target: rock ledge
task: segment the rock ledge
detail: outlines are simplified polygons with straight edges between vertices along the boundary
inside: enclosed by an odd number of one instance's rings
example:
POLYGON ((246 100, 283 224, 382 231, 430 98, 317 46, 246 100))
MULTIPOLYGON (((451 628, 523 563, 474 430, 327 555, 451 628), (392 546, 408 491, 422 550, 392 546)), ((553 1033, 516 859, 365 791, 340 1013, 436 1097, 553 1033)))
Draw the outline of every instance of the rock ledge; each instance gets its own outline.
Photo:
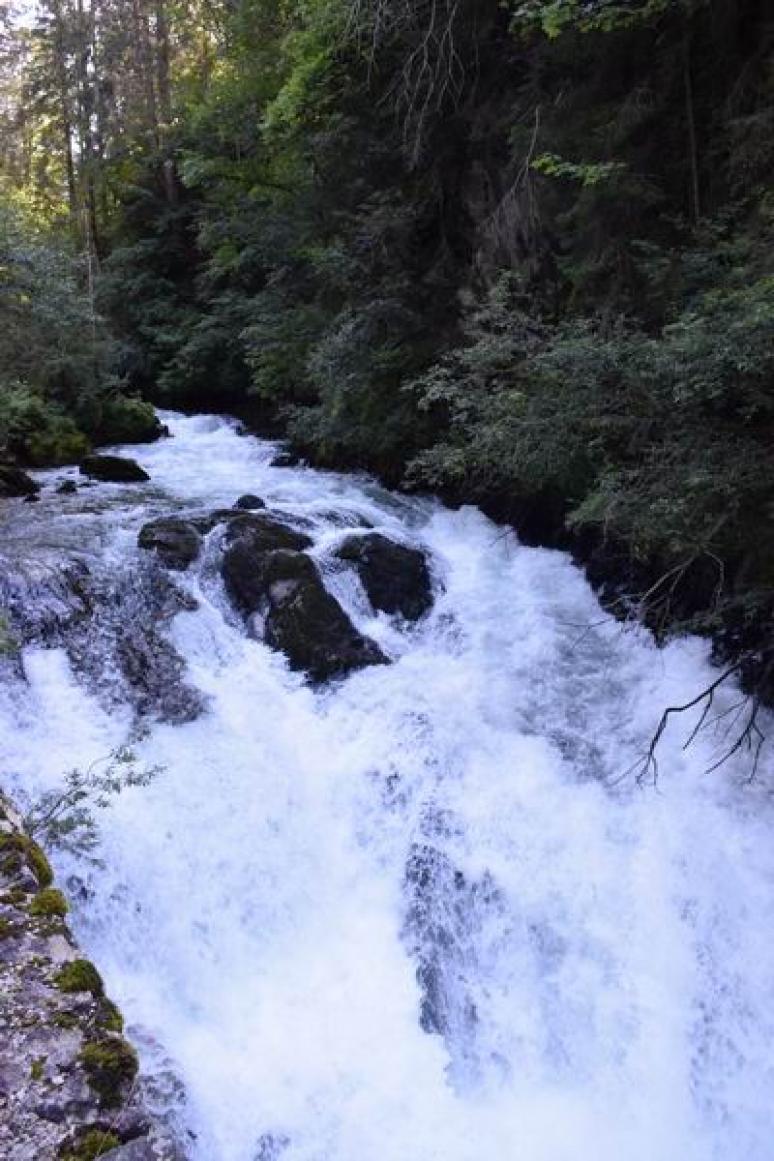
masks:
POLYGON ((65 921, 68 906, 62 893, 52 885, 53 874, 43 851, 23 831, 21 819, 0 794, 0 1155, 8 1161, 90 1161, 97 1156, 117 1161, 184 1161, 184 1154, 165 1128, 152 1120, 135 1083, 138 1067, 136 1052, 122 1035, 123 1021, 119 1011, 106 995, 98 970, 80 954, 65 921))

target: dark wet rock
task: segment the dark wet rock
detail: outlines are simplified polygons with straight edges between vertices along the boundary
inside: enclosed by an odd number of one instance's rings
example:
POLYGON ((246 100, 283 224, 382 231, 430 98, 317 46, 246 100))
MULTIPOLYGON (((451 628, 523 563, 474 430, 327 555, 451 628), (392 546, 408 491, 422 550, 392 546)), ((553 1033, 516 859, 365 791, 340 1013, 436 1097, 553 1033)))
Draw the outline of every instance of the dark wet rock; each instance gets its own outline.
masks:
POLYGON ((110 455, 92 455, 85 458, 80 465, 80 470, 82 474, 101 481, 126 483, 133 482, 144 482, 150 479, 149 475, 136 461, 128 458, 110 455))
POLYGON ((226 589, 232 600, 243 613, 250 614, 259 610, 266 597, 266 588, 264 576, 266 553, 282 549, 297 552, 311 546, 312 541, 308 536, 277 522, 266 516, 239 515, 237 519, 230 521, 226 536, 226 547, 222 563, 222 574, 226 589))
POLYGON ((302 554, 279 551, 271 554, 267 559, 265 574, 269 605, 265 623, 266 642, 285 653, 293 669, 304 670, 314 682, 321 682, 367 666, 387 663, 387 659, 375 643, 358 632, 335 599, 327 592, 313 562, 302 554))
POLYGON ((57 494, 66 495, 74 494, 79 490, 76 481, 67 479, 59 484, 56 489, 57 494))
POLYGON ((36 493, 34 494, 24 495, 23 499, 25 503, 39 503, 40 499, 40 495, 36 493))
POLYGON ((163 564, 167 567, 176 570, 186 570, 198 557, 201 549, 202 539, 198 530, 190 522, 174 517, 165 517, 150 522, 141 528, 138 538, 138 546, 144 549, 154 551, 163 564))
POLYGON ((237 499, 233 507, 238 510, 253 510, 264 509, 266 506, 265 501, 256 495, 252 494, 244 494, 237 499))
POLYGON ((306 672, 313 682, 322 682, 366 666, 386 663, 387 659, 376 644, 358 632, 336 600, 328 593, 312 560, 302 553, 283 549, 243 556, 243 541, 238 541, 224 558, 224 578, 227 590, 237 606, 246 615, 261 613, 264 619, 264 635, 266 642, 286 655, 293 669, 306 672))
POLYGON ((290 468, 302 465, 304 461, 298 453, 288 449, 278 452, 272 459, 270 463, 270 467, 283 468, 290 468))
POLYGON ((103 982, 96 968, 81 956, 66 922, 66 899, 51 883, 51 869, 41 849, 24 832, 20 817, 0 795, 0 1059, 0 1156, 8 1161, 53 1161, 83 1146, 83 1156, 97 1156, 85 1150, 91 1140, 105 1142, 108 1148, 140 1134, 156 1151, 133 1155, 155 1161, 182 1161, 183 1155, 164 1125, 155 1122, 144 1102, 141 1085, 136 1085, 137 1057, 120 1032, 121 1015, 105 994, 103 982), (99 1084, 95 1087, 94 1059, 100 1063, 99 1084), (110 1096, 110 1109, 105 1108, 105 1093, 110 1096))
MULTIPOLYGON (((311 544, 311 540, 289 525, 285 517, 266 512, 256 512, 235 508, 229 509, 217 509, 204 516, 189 517, 189 521, 198 531, 205 534, 222 525, 226 526, 226 539, 229 543, 238 537, 250 532, 267 540, 271 539, 273 545, 277 547, 293 547, 289 540, 285 543, 281 543, 283 536, 296 540, 301 536, 304 542, 300 547, 306 547, 311 544)), ((298 524, 309 523, 302 517, 293 517, 293 523, 298 524)))
POLYGON ((0 465, 0 497, 29 497, 36 496, 40 488, 39 484, 23 470, 14 465, 0 465))
POLYGON ((417 620, 432 607, 432 583, 425 556, 422 552, 397 543, 378 533, 348 537, 335 553, 339 559, 354 564, 371 603, 375 609, 391 614, 399 614, 409 620, 417 620))

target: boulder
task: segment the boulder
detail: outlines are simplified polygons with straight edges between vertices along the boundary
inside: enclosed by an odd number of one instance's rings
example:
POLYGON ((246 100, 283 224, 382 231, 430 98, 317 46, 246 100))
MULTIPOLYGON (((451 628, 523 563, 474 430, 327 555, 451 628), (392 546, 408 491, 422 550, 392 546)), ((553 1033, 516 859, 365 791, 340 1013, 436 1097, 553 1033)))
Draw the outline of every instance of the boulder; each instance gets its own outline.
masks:
POLYGON ((0 466, 0 497, 36 496, 41 486, 34 480, 26 472, 14 465, 5 464, 0 466))
POLYGON ((143 526, 138 537, 138 544, 141 548, 154 551, 165 566, 175 570, 186 570, 197 558, 201 549, 202 539, 200 533, 190 522, 174 517, 167 517, 152 521, 143 526))
POLYGON ((344 541, 335 554, 340 559, 354 565, 373 607, 389 614, 399 614, 408 620, 417 620, 432 607, 432 587, 430 574, 424 554, 420 551, 397 543, 378 533, 371 533, 364 536, 351 536, 344 541))
POLYGON ((300 466, 303 462, 301 456, 296 452, 289 450, 284 450, 275 454, 270 463, 270 467, 281 468, 288 468, 300 466))
POLYGON ((375 643, 358 632, 333 596, 328 593, 312 560, 302 553, 282 548, 247 555, 245 541, 239 540, 224 557, 224 580, 230 596, 244 614, 262 613, 264 617, 264 635, 266 642, 286 654, 292 669, 306 672, 313 682, 321 682, 369 665, 387 663, 387 659, 375 643))
POLYGON ((264 576, 266 554, 280 549, 297 552, 311 545, 311 540, 305 535, 265 517, 246 516, 231 521, 226 534, 226 549, 222 563, 222 574, 227 593, 235 605, 248 616, 261 608, 266 596, 266 589, 264 576))
POLYGON ((126 483, 147 481, 151 478, 136 461, 124 457, 109 455, 89 455, 80 463, 80 470, 82 474, 101 481, 126 483))
POLYGON ((234 504, 234 508, 238 510, 251 510, 264 509, 266 506, 265 502, 259 497, 253 494, 246 494, 239 497, 234 504))
POLYGON ((68 479, 59 484, 56 489, 56 494, 65 495, 75 494, 78 489, 77 483, 73 480, 68 479))
POLYGON ((265 625, 266 642, 286 654, 292 669, 305 671, 313 682, 321 682, 370 665, 387 663, 387 659, 375 643, 358 632, 334 597, 327 592, 316 568, 310 558, 302 554, 279 550, 267 555, 264 572, 268 603, 265 625))
POLYGON ((311 545, 311 539, 290 527, 279 518, 267 512, 258 514, 242 509, 232 508, 214 510, 205 516, 191 518, 190 522, 196 529, 205 534, 222 524, 228 525, 226 536, 227 542, 232 542, 236 539, 252 532, 260 538, 268 538, 271 542, 267 547, 278 547, 303 548, 311 545), (284 538, 289 538, 287 544, 284 538))

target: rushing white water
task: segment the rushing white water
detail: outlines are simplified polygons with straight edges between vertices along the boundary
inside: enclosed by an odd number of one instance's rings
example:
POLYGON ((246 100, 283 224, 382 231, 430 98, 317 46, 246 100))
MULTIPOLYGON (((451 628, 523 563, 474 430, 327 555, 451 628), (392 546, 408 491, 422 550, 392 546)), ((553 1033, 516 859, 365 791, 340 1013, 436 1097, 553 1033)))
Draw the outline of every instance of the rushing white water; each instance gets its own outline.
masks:
MULTIPOLYGON (((242 491, 258 492, 273 508, 307 516, 322 567, 348 527, 369 521, 387 535, 428 549, 438 586, 433 612, 412 629, 375 615, 349 573, 331 570, 326 579, 353 617, 395 660, 315 692, 278 655, 248 636, 229 610, 210 559, 182 579, 200 607, 177 615, 167 630, 208 706, 194 722, 152 725, 138 752, 164 770, 149 787, 126 791, 102 817, 102 870, 62 857, 59 869, 89 882, 74 915, 76 931, 135 1030, 149 1075, 168 1057, 186 1090, 182 1113, 195 1161, 746 1161, 770 1161, 774 1153, 774 813, 766 770, 749 786, 742 757, 706 774, 723 745, 720 726, 703 730, 686 752, 687 716, 672 723, 661 744, 658 785, 638 786, 629 768, 641 756, 665 706, 686 700, 712 679, 704 644, 690 639, 658 651, 642 631, 624 630, 601 611, 580 573, 562 553, 525 548, 471 508, 452 513, 430 502, 391 496, 364 479, 268 467, 273 449, 221 419, 171 417, 174 439, 132 451, 153 477, 149 487, 105 485, 31 508, 8 506, 5 543, 30 541, 49 552, 79 552, 115 571, 137 562, 136 533, 149 514, 230 505, 242 491)), ((86 765, 123 742, 132 718, 80 684, 62 650, 35 648, 24 653, 25 683, 8 681, 0 692, 1 780, 28 791, 54 785, 67 768, 86 765)), ((735 700, 731 689, 720 694, 719 712, 735 700)))

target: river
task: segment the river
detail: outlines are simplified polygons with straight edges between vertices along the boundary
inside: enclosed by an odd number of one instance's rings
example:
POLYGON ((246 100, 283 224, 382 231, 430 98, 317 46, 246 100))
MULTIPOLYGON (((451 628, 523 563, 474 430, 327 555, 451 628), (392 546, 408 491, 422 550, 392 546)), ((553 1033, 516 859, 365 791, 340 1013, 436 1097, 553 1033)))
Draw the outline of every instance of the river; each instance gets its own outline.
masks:
MULTIPOLYGON (((99 484, 62 497, 51 486, 75 471, 41 472, 41 503, 8 502, 0 514, 1 553, 58 569, 63 559, 80 560, 106 585, 124 586, 118 615, 143 620, 137 580, 152 562, 137 546, 138 528, 152 516, 228 507, 245 491, 303 522, 328 585, 361 631, 375 639, 392 660, 316 689, 245 628, 227 602, 217 568, 217 531, 200 563, 174 579, 191 599, 161 630, 186 663, 180 682, 198 698, 199 712, 160 715, 128 703, 109 662, 80 669, 61 643, 32 643, 0 684, 0 782, 22 798, 53 788, 72 767, 84 769, 131 738, 139 760, 161 767, 151 785, 125 790, 100 817, 99 866, 79 855, 53 853, 58 874, 73 890, 73 928, 123 1011, 156 1104, 184 1126, 193 1161, 767 1161, 774 1155, 774 811, 766 763, 751 784, 743 753, 710 774, 731 715, 707 726, 684 751, 694 718, 675 719, 660 744, 658 778, 637 783, 636 770, 665 706, 685 701, 713 679, 705 643, 691 638, 658 649, 642 629, 622 626, 602 611, 581 573, 564 553, 527 547, 472 508, 451 511, 431 500, 390 494, 365 477, 269 466, 277 446, 243 434, 230 419, 165 415, 174 438, 127 450, 150 472, 150 485, 99 484), (332 564, 331 550, 353 529, 368 527, 428 552, 436 590, 432 612, 412 627, 373 611, 352 571, 332 564)), ((739 694, 722 688, 716 711, 730 708, 739 694)), ((94 628, 89 650, 110 649, 94 628)))

